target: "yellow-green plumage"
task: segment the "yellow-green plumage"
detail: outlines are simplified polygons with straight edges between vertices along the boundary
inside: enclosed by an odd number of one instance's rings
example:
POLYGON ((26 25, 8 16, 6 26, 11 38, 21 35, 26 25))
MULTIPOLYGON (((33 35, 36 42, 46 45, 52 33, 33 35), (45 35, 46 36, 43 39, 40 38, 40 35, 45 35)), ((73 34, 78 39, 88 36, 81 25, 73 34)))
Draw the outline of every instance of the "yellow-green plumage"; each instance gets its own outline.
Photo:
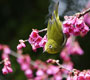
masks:
POLYGON ((60 21, 58 13, 58 7, 59 3, 58 5, 57 3, 56 8, 53 13, 51 18, 48 22, 47 33, 47 38, 48 40, 45 46, 45 51, 49 53, 54 54, 60 52, 63 46, 64 39, 64 35, 62 31, 62 23, 60 21))

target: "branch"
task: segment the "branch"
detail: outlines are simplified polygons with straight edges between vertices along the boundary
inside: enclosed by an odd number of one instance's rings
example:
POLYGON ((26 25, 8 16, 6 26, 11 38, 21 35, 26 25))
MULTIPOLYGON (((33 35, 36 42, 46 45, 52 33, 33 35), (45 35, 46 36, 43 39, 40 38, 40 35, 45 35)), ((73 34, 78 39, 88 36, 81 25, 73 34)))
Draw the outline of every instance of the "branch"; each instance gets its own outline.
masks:
POLYGON ((47 29, 46 27, 45 29, 39 30, 39 32, 43 32, 48 30, 47 29))
POLYGON ((10 56, 11 55, 15 57, 18 58, 21 56, 20 54, 15 52, 16 51, 11 50, 10 56))
POLYGON ((80 17, 85 15, 86 14, 90 12, 90 8, 88 8, 88 9, 80 13, 79 14, 78 18, 80 18, 80 17))
POLYGON ((0 64, 1 64, 5 61, 3 59, 1 62, 0 60, 0 64))
POLYGON ((58 65, 60 69, 64 69, 68 71, 69 72, 70 72, 72 71, 68 69, 63 66, 59 63, 59 60, 56 60, 56 64, 58 65))

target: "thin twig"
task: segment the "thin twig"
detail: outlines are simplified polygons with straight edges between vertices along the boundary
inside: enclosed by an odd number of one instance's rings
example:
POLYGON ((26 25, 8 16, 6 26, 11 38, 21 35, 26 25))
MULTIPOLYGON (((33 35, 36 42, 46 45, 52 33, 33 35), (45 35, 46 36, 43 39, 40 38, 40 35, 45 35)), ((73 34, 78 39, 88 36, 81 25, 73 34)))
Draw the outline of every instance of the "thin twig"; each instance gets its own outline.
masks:
POLYGON ((3 59, 1 62, 0 60, 0 64, 1 64, 5 61, 3 59))
POLYGON ((66 70, 73 75, 74 75, 76 69, 74 69, 70 70, 66 68, 59 63, 59 60, 56 60, 56 64, 58 65, 60 69, 65 69, 66 70))
POLYGON ((88 9, 80 13, 79 14, 78 18, 81 18, 79 17, 83 16, 89 12, 90 12, 90 8, 88 8, 88 9))
POLYGON ((43 32, 48 30, 47 29, 46 27, 45 29, 39 30, 39 32, 43 32))
POLYGON ((7 58, 3 59, 5 60, 0 61, 0 65, 1 64, 7 61, 9 59, 7 58))
POLYGON ((19 58, 21 55, 17 53, 12 50, 11 51, 10 55, 15 56, 13 57, 19 58))
POLYGON ((59 69, 64 69, 70 72, 72 71, 68 69, 63 66, 59 63, 59 60, 56 60, 56 64, 61 68, 59 69))

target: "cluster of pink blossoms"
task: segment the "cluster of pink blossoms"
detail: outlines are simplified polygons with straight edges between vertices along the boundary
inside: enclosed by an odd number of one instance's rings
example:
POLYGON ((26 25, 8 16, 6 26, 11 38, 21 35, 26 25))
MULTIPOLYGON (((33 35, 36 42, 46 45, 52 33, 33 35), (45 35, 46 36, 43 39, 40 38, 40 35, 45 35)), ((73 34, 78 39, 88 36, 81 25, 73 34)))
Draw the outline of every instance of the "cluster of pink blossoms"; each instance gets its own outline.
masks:
POLYGON ((84 19, 83 17, 78 18, 77 16, 67 16, 66 15, 65 20, 63 23, 63 32, 68 36, 74 35, 75 36, 85 36, 89 30, 89 27, 85 24, 84 19))
POLYGON ((31 60, 29 55, 22 55, 17 58, 17 62, 20 64, 22 72, 23 70, 25 74, 28 79, 33 77, 33 73, 30 67, 30 64, 31 60))
POLYGON ((67 80, 90 80, 90 70, 82 70, 84 71, 75 70, 74 73, 74 75, 70 75, 72 74, 68 75, 67 80))
POLYGON ((0 50, 2 50, 3 51, 2 56, 2 62, 4 62, 4 67, 2 69, 2 73, 5 74, 12 73, 13 71, 11 67, 11 63, 9 59, 9 55, 11 52, 10 48, 6 45, 4 45, 0 44, 0 50))
POLYGON ((56 63, 60 64, 60 65, 58 65, 59 68, 63 76, 64 75, 68 75, 69 73, 69 71, 73 70, 73 63, 70 61, 63 61, 63 63, 61 64, 59 62, 59 60, 48 59, 47 62, 47 63, 51 63, 54 64, 54 63, 58 64, 56 63))
MULTIPOLYGON (((67 75, 68 73, 69 72, 64 69, 60 69, 59 66, 56 66, 51 64, 47 64, 39 60, 33 61, 31 60, 29 55, 25 55, 19 54, 22 55, 18 57, 17 60, 21 67, 21 70, 24 71, 25 74, 28 80, 30 79, 37 80, 49 80, 47 79, 54 80, 62 80, 63 79, 63 75, 67 75)), ((73 67, 70 68, 71 64, 72 63, 63 63, 63 66, 69 69, 70 70, 72 70, 73 67)))
POLYGON ((29 40, 28 40, 32 47, 33 51, 35 51, 36 53, 37 48, 43 47, 43 49, 47 41, 46 34, 43 38, 37 33, 39 33, 38 30, 34 29, 33 30, 30 35, 29 38, 29 40))
MULTIPOLYGON (((90 80, 90 70, 86 70, 80 71, 76 69, 69 70, 69 68, 60 64, 59 65, 59 66, 61 73, 65 76, 67 77, 65 77, 66 79, 67 80, 90 80), (65 75, 65 72, 68 72, 67 75, 65 75), (63 70, 64 70, 64 74, 63 74, 63 70)), ((54 63, 58 61, 58 60, 49 59, 47 62, 52 63, 54 63)), ((58 80, 62 80, 62 78, 60 79, 56 79, 58 80)))
POLYGON ((22 40, 19 40, 20 44, 18 44, 17 49, 19 50, 26 47, 25 43, 24 42, 26 41, 22 40))
MULTIPOLYGON (((28 79, 40 80, 45 79, 49 79, 49 76, 53 75, 51 76, 53 77, 50 77, 51 80, 61 80, 63 79, 62 75, 68 75, 69 72, 68 71, 64 69, 60 70, 59 67, 60 66, 49 65, 45 65, 47 64, 40 62, 42 61, 35 61, 33 64, 34 65, 30 64, 31 62, 32 63, 32 61, 28 63, 23 61, 29 60, 27 58, 28 57, 23 56, 22 57, 17 59, 17 60, 21 66, 21 69, 25 72, 27 71, 27 75, 26 72, 25 75, 26 75, 28 79), (33 75, 33 72, 36 68, 36 76, 33 75), (33 66, 33 69, 30 67, 31 66, 33 66), (28 68, 29 70, 28 72, 27 70, 28 68), (27 60, 22 60, 25 59, 27 60), (27 66, 29 67, 26 67, 27 66)), ((65 47, 60 54, 61 58, 63 59, 63 63, 61 65, 67 69, 69 70, 73 70, 73 64, 71 60, 70 55, 78 54, 81 55, 83 54, 83 51, 80 47, 77 41, 73 41, 73 39, 74 38, 70 37, 68 39, 65 47)), ((36 53, 37 48, 43 47, 43 49, 47 41, 46 35, 42 38, 39 34, 38 35, 39 31, 35 29, 34 28, 30 35, 28 40, 32 47, 33 51, 35 51, 36 53)), ((22 48, 23 47, 24 47, 21 43, 24 43, 24 40, 20 40, 20 42, 19 40, 20 44, 22 47, 18 48, 18 50, 22 48)))
MULTIPOLYGON (((84 53, 82 49, 80 47, 78 42, 74 40, 75 38, 71 36, 72 37, 69 37, 66 44, 64 48, 60 54, 60 56, 63 60, 63 62, 62 66, 63 66, 69 70, 72 70, 74 65, 72 61, 71 60, 70 54, 71 55, 82 55, 84 53)), ((65 74, 69 72, 67 70, 63 72, 65 73, 65 74)))
POLYGON ((21 70, 24 71, 25 74, 28 80, 30 79, 35 80, 45 80, 46 78, 46 80, 50 78, 50 80, 61 80, 63 78, 59 68, 58 66, 51 65, 47 65, 47 64, 43 62, 38 60, 34 62, 34 61, 31 60, 29 55, 22 55, 18 57, 17 60, 21 67, 21 70), (33 72, 35 72, 35 76, 34 73, 33 72))
POLYGON ((76 37, 71 37, 73 36, 69 37, 66 44, 64 48, 60 54, 60 57, 65 61, 70 61, 71 60, 70 55, 82 55, 84 52, 79 45, 80 44, 76 41, 72 39, 76 37))
POLYGON ((3 74, 6 74, 14 72, 13 71, 11 67, 11 62, 7 59, 9 58, 5 58, 4 61, 4 67, 2 69, 3 74))
POLYGON ((36 74, 36 78, 35 76, 34 80, 49 80, 47 79, 54 80, 62 80, 62 75, 58 66, 51 65, 47 65, 47 64, 38 60, 35 62, 34 68, 37 69, 36 74))

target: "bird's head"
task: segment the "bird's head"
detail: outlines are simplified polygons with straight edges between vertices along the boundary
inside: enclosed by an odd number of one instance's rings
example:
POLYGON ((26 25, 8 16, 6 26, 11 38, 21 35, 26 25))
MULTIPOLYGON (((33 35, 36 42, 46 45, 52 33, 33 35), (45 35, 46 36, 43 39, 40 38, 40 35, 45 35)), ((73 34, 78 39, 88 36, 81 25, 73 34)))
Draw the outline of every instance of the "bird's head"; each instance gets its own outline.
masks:
POLYGON ((53 54, 58 53, 60 51, 60 47, 58 45, 54 40, 50 39, 51 40, 48 40, 45 46, 45 48, 44 52, 49 52, 47 53, 53 54))

